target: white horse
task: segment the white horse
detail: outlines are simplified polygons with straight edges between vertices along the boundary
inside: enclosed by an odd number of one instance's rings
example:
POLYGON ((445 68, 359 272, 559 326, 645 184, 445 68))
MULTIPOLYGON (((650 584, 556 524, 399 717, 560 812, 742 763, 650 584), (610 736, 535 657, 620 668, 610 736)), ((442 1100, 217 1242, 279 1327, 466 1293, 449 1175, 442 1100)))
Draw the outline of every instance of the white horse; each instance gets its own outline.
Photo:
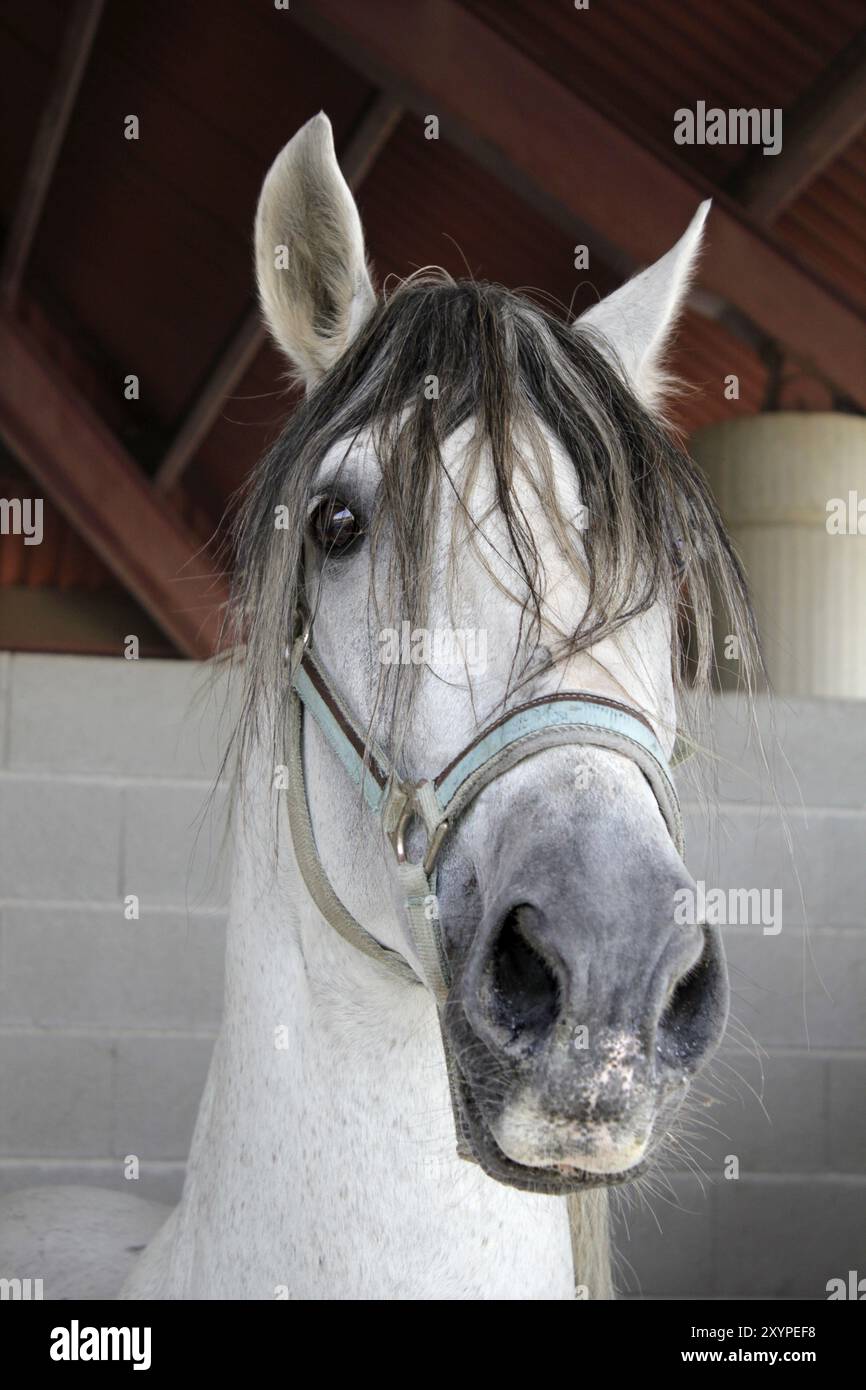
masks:
POLYGON ((710 582, 725 592, 747 641, 751 627, 741 576, 700 478, 657 422, 667 384, 662 359, 699 252, 706 204, 673 250, 571 326, 502 288, 420 274, 380 301, 368 276, 359 214, 335 159, 330 124, 318 115, 280 153, 263 186, 256 226, 257 273, 265 318, 309 393, 257 474, 240 531, 237 613, 245 648, 233 891, 228 932, 224 1018, 201 1105, 181 1203, 172 1212, 129 1196, 71 1188, 16 1193, 0 1205, 0 1274, 43 1278, 46 1297, 203 1298, 556 1298, 611 1297, 606 1188, 638 1178, 663 1147, 690 1081, 718 1044, 727 1011, 726 977, 715 930, 674 923, 674 893, 690 889, 668 774, 686 665, 693 684, 707 684, 710 582))

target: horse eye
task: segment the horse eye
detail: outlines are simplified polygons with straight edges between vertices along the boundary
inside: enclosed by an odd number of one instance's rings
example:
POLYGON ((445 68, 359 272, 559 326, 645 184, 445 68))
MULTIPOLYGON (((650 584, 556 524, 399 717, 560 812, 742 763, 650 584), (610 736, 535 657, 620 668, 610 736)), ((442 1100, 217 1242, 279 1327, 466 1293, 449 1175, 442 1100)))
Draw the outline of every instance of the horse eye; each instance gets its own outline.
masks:
POLYGON ((325 552, 326 556, 337 556, 347 553, 363 534, 363 528, 348 506, 338 499, 332 497, 323 499, 314 507, 309 519, 311 533, 318 546, 325 552))

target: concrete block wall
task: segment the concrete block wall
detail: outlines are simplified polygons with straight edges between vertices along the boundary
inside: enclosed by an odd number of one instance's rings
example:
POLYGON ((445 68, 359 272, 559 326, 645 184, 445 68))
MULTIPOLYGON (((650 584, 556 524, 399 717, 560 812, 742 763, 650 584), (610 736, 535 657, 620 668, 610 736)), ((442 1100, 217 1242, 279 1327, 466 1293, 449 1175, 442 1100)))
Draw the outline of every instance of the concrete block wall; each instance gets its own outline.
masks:
POLYGON ((686 821, 686 861, 693 876, 709 888, 781 890, 781 931, 743 922, 722 928, 732 989, 731 1023, 709 1080, 697 1085, 681 1147, 671 1146, 666 1180, 653 1179, 654 1195, 624 1199, 617 1232, 622 1259, 619 1287, 634 1297, 825 1299, 827 1281, 855 1269, 866 1276, 866 705, 852 701, 792 700, 759 705, 755 737, 742 702, 726 695, 717 701, 713 740, 717 760, 697 778, 683 770, 679 780, 686 821))
MULTIPOLYGON (((0 1191, 36 1182, 78 1181, 123 1187, 122 1157, 133 1152, 141 1160, 140 1194, 175 1200, 220 1012, 228 847, 221 844, 225 791, 205 809, 217 769, 222 697, 202 695, 205 673, 190 663, 0 655, 0 1191), (140 896, 140 920, 126 921, 122 905, 131 892, 140 896)), ((665 1160, 665 1176, 618 1202, 619 1285, 627 1297, 825 1298, 827 1280, 866 1267, 866 711, 859 703, 804 701, 778 705, 775 754, 766 706, 759 711, 782 815, 773 806, 757 746, 744 747, 742 711, 727 696, 717 702, 715 774, 699 788, 683 774, 689 869, 709 887, 782 889, 783 919, 778 935, 746 923, 723 928, 732 977, 734 1021, 711 1078, 699 1088, 686 1129, 665 1160), (738 1179, 725 1174, 731 1155, 739 1161, 738 1179)))
POLYGON ((82 1182, 128 1189, 122 1159, 132 1153, 141 1161, 135 1192, 173 1202, 179 1195, 192 1128, 221 1012, 225 915, 230 847, 223 844, 227 794, 216 783, 224 692, 208 694, 208 672, 191 663, 0 655, 0 1192, 35 1183, 82 1182), (125 917, 126 898, 134 893, 139 899, 139 920, 125 917))

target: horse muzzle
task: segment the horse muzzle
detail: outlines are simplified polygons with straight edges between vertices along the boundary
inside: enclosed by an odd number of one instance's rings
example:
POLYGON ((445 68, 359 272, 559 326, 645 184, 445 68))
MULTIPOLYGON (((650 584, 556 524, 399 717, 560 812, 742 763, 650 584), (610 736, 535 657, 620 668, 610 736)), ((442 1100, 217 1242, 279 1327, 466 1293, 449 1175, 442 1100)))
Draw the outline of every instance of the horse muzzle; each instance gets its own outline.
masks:
POLYGON ((674 914, 675 895, 694 886, 673 843, 665 836, 648 791, 643 805, 624 768, 621 785, 575 813, 565 794, 574 770, 562 753, 549 759, 543 779, 527 776, 511 796, 500 797, 460 845, 460 855, 443 865, 440 898, 445 922, 457 921, 448 939, 454 977, 442 1019, 447 1051, 455 1058, 452 1081, 473 1153, 494 1178, 547 1193, 627 1181, 645 1170, 667 1132, 691 1082, 720 1042, 727 1016, 727 979, 719 934, 709 927, 677 925, 674 914), (622 807, 630 790, 635 790, 638 811, 626 828, 622 807), (467 874, 477 887, 467 895, 467 874))

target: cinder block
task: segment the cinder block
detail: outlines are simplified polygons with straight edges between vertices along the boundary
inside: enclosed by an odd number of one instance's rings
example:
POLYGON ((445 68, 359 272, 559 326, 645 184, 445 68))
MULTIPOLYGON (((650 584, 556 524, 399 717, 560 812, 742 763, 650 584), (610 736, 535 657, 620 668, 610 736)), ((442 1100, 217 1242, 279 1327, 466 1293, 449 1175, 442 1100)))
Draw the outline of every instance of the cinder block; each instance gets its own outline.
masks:
POLYGON ((123 894, 137 893, 141 901, 190 909, 222 907, 227 902, 232 852, 231 836, 226 832, 227 800, 225 789, 219 789, 211 799, 203 787, 137 784, 125 790, 125 817, 123 894))
MULTIPOLYGON (((866 1177, 866 1054, 847 1057, 841 1056, 831 1057, 828 1061, 829 1082, 828 1086, 827 1165, 831 1171, 853 1173, 866 1177)), ((866 1252, 864 1252, 864 1266, 866 1266, 866 1252)))
POLYGON ((10 907, 4 912, 0 980, 0 1024, 126 1029, 167 1027, 181 1029, 217 1026, 221 1013, 225 923, 221 916, 152 910, 144 902, 139 921, 126 921, 120 899, 113 908, 10 907))
POLYGON ((6 898, 25 898, 71 902, 85 900, 116 900, 119 887, 120 820, 121 804, 117 788, 91 783, 45 778, 35 780, 0 774, 0 892, 6 898))
POLYGON ((777 811, 725 806, 708 811, 689 807, 686 813, 686 863, 694 879, 702 879, 708 888, 780 889, 783 927, 808 922, 813 926, 863 926, 866 895, 866 816, 856 812, 807 813, 789 812, 785 822, 777 811))
POLYGON ((21 655, 12 661, 10 741, 9 757, 12 768, 205 780, 214 780, 233 722, 224 672, 216 676, 209 664, 186 661, 152 660, 127 661, 121 654, 114 658, 21 655))
POLYGON ((863 707, 860 701, 778 698, 771 706, 766 697, 759 697, 755 706, 757 734, 743 698, 728 694, 715 698, 711 723, 715 758, 699 758, 683 768, 679 778, 684 799, 693 797, 691 770, 700 771, 698 783, 709 799, 762 804, 771 811, 776 800, 785 806, 866 807, 866 786, 861 762, 850 751, 861 746, 863 734, 863 707))
POLYGON ((695 1158, 714 1179, 723 1180, 727 1156, 737 1156, 741 1178, 758 1171, 796 1174, 822 1171, 826 1162, 827 1058, 810 1052, 772 1053, 760 1059, 730 1045, 723 1047, 693 1087, 711 1101, 703 1109, 696 1100, 689 1103, 694 1119, 685 1122, 695 1130, 695 1144, 704 1152, 695 1158))
POLYGON ((858 1269, 862 1275, 866 1261, 866 1180, 812 1176, 808 1178, 748 1178, 720 1184, 716 1189, 718 1288, 723 1295, 782 1299, 797 1298, 825 1300, 827 1280, 846 1276, 849 1269, 858 1269))
POLYGON ((850 926, 861 930, 861 940, 866 942, 866 816, 857 812, 821 815, 811 812, 807 854, 804 859, 801 871, 810 887, 810 899, 813 903, 812 924, 818 926, 850 926))
POLYGON ((23 1159, 15 1160, 0 1160, 0 1195, 30 1187, 78 1185, 132 1193, 145 1199, 164 1202, 169 1208, 180 1200, 185 1173, 185 1164, 179 1163, 142 1165, 138 1180, 127 1180, 123 1175, 122 1159, 91 1160, 79 1163, 56 1160, 49 1162, 23 1159))
POLYGON ((642 1297, 657 1295, 675 1298, 687 1295, 706 1297, 713 1292, 714 1254, 713 1186, 705 1183, 703 1192, 697 1179, 691 1175, 674 1173, 668 1180, 673 1191, 661 1180, 651 1181, 653 1190, 640 1195, 629 1190, 616 1190, 612 1195, 614 1243, 617 1255, 616 1290, 642 1297))
POLYGON ((0 1153, 6 1156, 98 1157, 110 1153, 111 1085, 113 1046, 112 1039, 57 1033, 1 1035, 2 1066, 0 1070, 0 1153))
MULTIPOLYGON (((686 843, 685 862, 694 880, 702 880, 708 890, 737 888, 781 891, 783 923, 803 923, 804 916, 797 876, 805 852, 801 842, 805 834, 801 822, 794 824, 794 857, 786 845, 778 815, 724 805, 705 809, 687 808, 684 815, 686 843)), ((814 911, 811 901, 813 887, 811 879, 803 874, 800 868, 805 886, 807 911, 814 911)))
POLYGON ((11 657, 8 653, 0 652, 0 768, 4 768, 8 765, 9 723, 9 686, 11 657))
POLYGON ((136 1154, 143 1165, 152 1161, 186 1160, 214 1043, 213 1037, 130 1037, 117 1041, 117 1080, 113 1148, 115 1155, 136 1154))
POLYGON ((736 927, 724 931, 732 989, 732 1013, 763 1047, 863 1048, 866 1038, 866 935, 853 930, 813 930, 805 942, 802 928, 785 929, 777 936, 762 936, 759 929, 736 927))

